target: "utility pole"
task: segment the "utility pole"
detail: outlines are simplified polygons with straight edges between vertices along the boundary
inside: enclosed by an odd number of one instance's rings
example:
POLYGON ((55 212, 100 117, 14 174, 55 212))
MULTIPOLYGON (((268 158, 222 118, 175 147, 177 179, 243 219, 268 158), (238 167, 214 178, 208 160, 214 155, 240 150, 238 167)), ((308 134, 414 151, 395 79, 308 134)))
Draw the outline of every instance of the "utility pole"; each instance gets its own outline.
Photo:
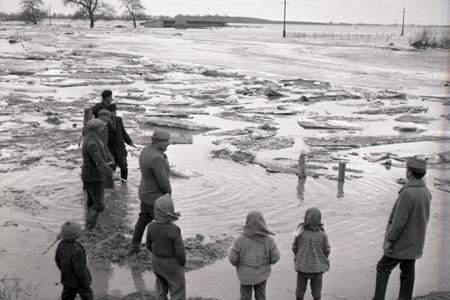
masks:
POLYGON ((284 39, 286 37, 285 24, 286 26, 285 22, 286 24, 286 0, 284 0, 284 12, 283 27, 283 35, 282 35, 284 39))
POLYGON ((405 35, 404 34, 404 26, 405 12, 405 8, 403 8, 403 14, 402 27, 401 36, 405 35))

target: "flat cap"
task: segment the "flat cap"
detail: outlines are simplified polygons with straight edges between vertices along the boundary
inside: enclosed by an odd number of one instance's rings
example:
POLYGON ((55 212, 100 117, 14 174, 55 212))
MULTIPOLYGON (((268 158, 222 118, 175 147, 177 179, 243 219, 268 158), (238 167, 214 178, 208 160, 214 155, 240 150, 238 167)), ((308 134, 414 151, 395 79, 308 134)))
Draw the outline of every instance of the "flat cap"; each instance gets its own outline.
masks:
POLYGON ((97 128, 105 126, 105 124, 102 120, 98 119, 92 119, 86 123, 86 129, 91 131, 97 128))
POLYGON ((110 116, 112 115, 111 111, 110 111, 106 109, 103 109, 99 111, 98 114, 100 116, 110 116))
POLYGON ((406 165, 408 167, 417 169, 426 170, 427 165, 427 161, 421 158, 415 157, 412 157, 408 158, 406 165))
POLYGON ((156 130, 153 132, 152 139, 153 140, 168 140, 170 139, 170 135, 167 131, 161 130, 156 130))

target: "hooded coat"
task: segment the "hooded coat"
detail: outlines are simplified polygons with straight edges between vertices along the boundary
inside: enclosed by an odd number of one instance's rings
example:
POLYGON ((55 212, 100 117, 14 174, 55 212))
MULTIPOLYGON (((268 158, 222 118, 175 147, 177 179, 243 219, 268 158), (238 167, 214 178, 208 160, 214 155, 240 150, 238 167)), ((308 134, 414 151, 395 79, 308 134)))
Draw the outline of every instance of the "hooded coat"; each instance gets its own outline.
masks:
POLYGON ((165 194, 156 200, 154 209, 155 213, 155 219, 148 225, 147 232, 147 247, 153 256, 164 257, 176 257, 180 265, 184 267, 186 259, 185 250, 180 228, 172 222, 178 220, 179 215, 174 210, 173 202, 169 194, 165 194))
POLYGON ((280 257, 280 252, 274 240, 269 234, 274 235, 268 228, 262 214, 256 211, 248 213, 244 229, 244 233, 235 240, 229 252, 229 259, 231 264, 236 267, 238 278, 242 285, 257 285, 267 280, 271 273, 271 266, 279 261, 280 257))
POLYGON ((425 239, 426 229, 429 218, 430 212, 431 193, 422 180, 413 178, 400 189, 399 194, 390 215, 386 230, 384 244, 384 255, 398 259, 417 259, 422 256, 425 239), (387 248, 388 240, 391 244, 391 248, 387 248))
POLYGON ((170 299, 177 300, 186 300, 186 293, 184 271, 184 267, 186 260, 185 250, 180 228, 172 222, 178 220, 179 214, 175 212, 173 202, 169 194, 165 194, 157 199, 154 206, 155 216, 154 220, 148 225, 147 232, 147 240, 146 245, 149 251, 152 252, 153 258, 152 262, 153 266, 153 270, 156 276, 156 288, 157 299, 167 299, 166 290, 170 291, 170 299))
POLYGON ((327 236, 323 229, 323 225, 321 222, 321 214, 318 208, 312 207, 305 212, 305 222, 299 225, 299 231, 293 243, 292 248, 295 255, 295 267, 296 271, 304 273, 322 273, 329 270, 330 265, 329 264, 328 256, 330 252, 330 247, 327 236))

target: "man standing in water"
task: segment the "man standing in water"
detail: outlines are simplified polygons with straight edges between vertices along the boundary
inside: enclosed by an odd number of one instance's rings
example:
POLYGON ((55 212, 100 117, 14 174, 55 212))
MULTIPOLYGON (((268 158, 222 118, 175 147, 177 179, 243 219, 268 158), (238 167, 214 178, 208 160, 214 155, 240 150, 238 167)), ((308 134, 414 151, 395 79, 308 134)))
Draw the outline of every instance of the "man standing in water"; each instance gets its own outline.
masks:
POLYGON ((139 188, 139 197, 141 201, 139 217, 135 227, 131 246, 128 255, 138 254, 142 238, 146 226, 154 219, 154 206, 156 199, 166 194, 171 194, 172 192, 169 176, 170 170, 169 163, 165 152, 169 144, 170 134, 162 130, 155 130, 152 136, 152 141, 151 145, 147 145, 142 151, 139 157, 139 162, 141 173, 141 180, 139 188))
POLYGON ((398 197, 391 212, 387 226, 383 248, 384 248, 384 254, 377 265, 376 288, 373 300, 384 300, 389 277, 392 270, 398 265, 400 265, 400 285, 399 300, 409 300, 412 298, 415 276, 415 260, 422 256, 426 232, 426 227, 429 219, 430 209, 431 194, 422 179, 426 172, 427 161, 415 157, 408 158, 407 165, 406 175, 408 182, 400 189, 398 197))
POLYGON ((86 135, 83 142, 82 153, 83 162, 81 176, 83 183, 83 189, 86 195, 87 203, 86 229, 91 230, 95 227, 98 216, 105 208, 104 199, 104 188, 106 176, 113 176, 114 179, 119 179, 114 174, 113 170, 107 165, 106 158, 105 148, 101 141, 101 138, 105 130, 105 123, 99 119, 92 119, 86 123, 86 135))
MULTIPOLYGON (((111 118, 107 125, 108 135, 108 148, 114 159, 115 165, 120 168, 121 178, 126 181, 128 178, 128 173, 127 152, 126 148, 125 143, 133 147, 135 147, 131 139, 124 126, 122 118, 117 116, 117 109, 116 104, 111 104, 106 107, 112 113, 111 118)), ((115 171, 115 167, 112 169, 115 171)))
POLYGON ((98 114, 100 110, 105 109, 106 109, 106 107, 112 103, 112 91, 110 90, 105 90, 101 93, 102 99, 103 100, 99 103, 95 104, 92 108, 92 112, 95 118, 98 118, 98 114))

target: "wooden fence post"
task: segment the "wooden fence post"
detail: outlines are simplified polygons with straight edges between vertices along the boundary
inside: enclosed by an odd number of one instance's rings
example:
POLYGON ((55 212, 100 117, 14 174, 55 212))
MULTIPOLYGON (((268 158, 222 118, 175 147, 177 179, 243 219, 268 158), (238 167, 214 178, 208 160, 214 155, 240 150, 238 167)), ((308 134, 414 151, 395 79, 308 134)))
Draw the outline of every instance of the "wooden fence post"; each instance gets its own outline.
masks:
POLYGON ((298 164, 298 177, 299 179, 303 179, 307 177, 306 170, 306 155, 304 151, 301 151, 301 153, 299 157, 298 164))
POLYGON ((346 163, 341 161, 340 163, 339 161, 338 182, 344 182, 345 180, 346 163))

